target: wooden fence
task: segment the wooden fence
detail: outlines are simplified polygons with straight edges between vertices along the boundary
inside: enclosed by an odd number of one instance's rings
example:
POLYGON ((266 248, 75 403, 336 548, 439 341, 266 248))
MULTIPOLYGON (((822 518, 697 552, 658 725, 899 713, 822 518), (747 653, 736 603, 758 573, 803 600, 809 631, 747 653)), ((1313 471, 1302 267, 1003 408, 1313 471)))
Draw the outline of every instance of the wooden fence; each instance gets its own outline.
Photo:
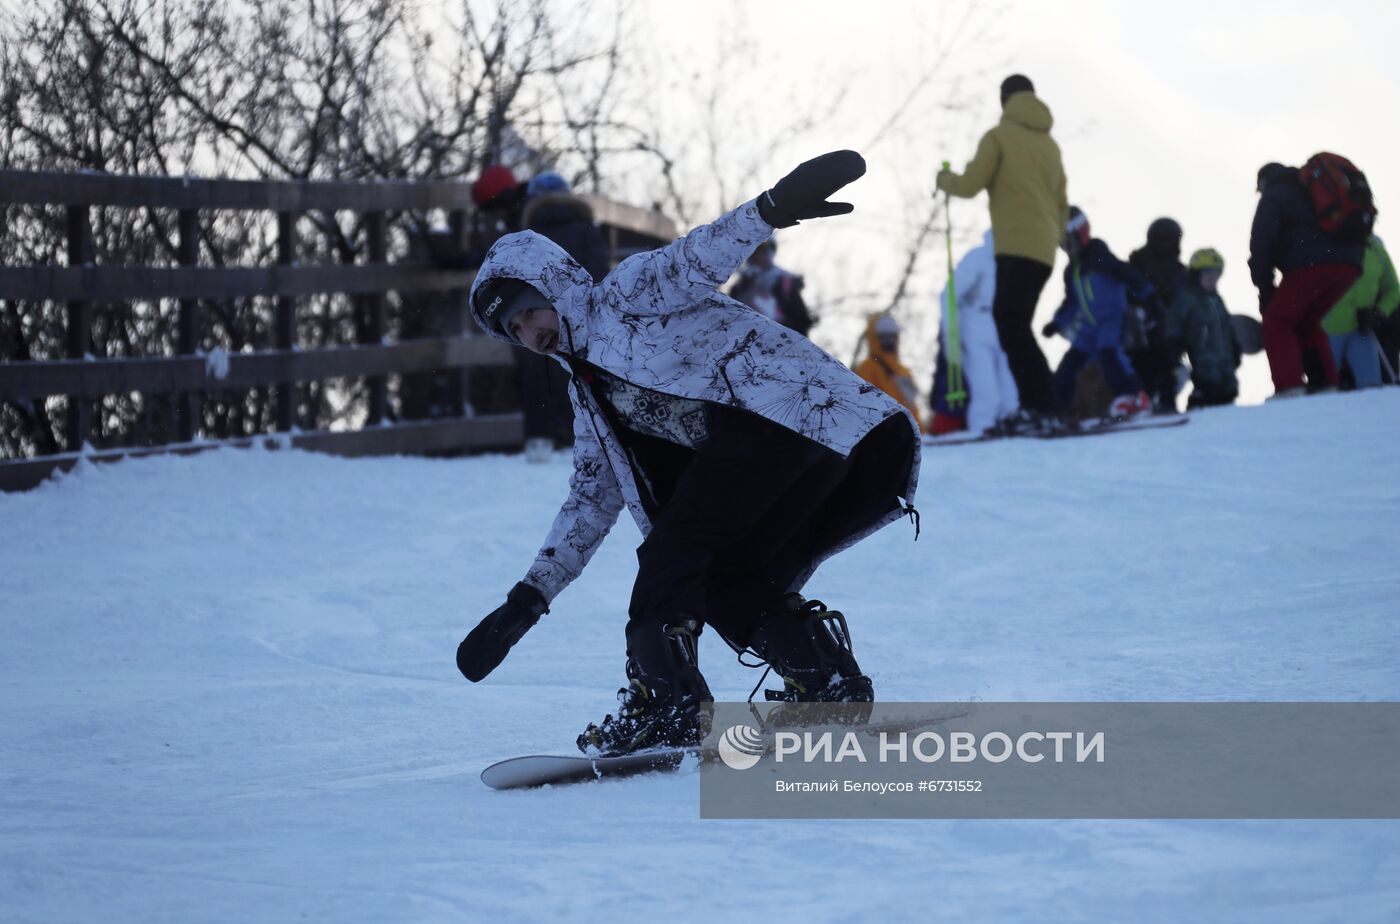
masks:
MULTIPOLYGON (((447 182, 283 182, 0 171, 0 204, 58 207, 66 212, 67 265, 0 266, 0 299, 61 302, 66 306, 66 359, 0 362, 0 401, 21 402, 68 396, 62 453, 0 461, 0 490, 23 490, 84 459, 99 462, 134 456, 266 443, 350 456, 517 448, 524 438, 520 412, 474 415, 459 384, 447 417, 404 422, 388 420, 388 375, 445 372, 459 379, 467 367, 513 365, 512 348, 476 333, 464 310, 472 273, 387 260, 387 218, 392 212, 444 210, 458 239, 464 234, 471 202, 467 185, 447 182), (136 299, 177 300, 177 356, 138 358, 95 358, 90 355, 94 304, 136 299), (173 210, 177 215, 176 266, 94 266, 91 209, 173 210), (95 449, 85 446, 94 401, 111 394, 175 395, 178 441, 166 446, 95 449), (275 298, 274 349, 211 358, 198 352, 200 302, 252 296, 275 298), (251 267, 198 266, 201 221, 220 211, 262 211, 276 213, 276 264, 251 267), (368 398, 366 427, 353 431, 294 431, 293 383, 344 377, 366 377, 368 398), (275 432, 228 440, 206 440, 200 432, 199 396, 206 390, 266 386, 275 389, 275 432), (355 295, 367 320, 355 346, 299 349, 296 340, 298 303, 306 296, 328 294, 355 295), (300 265, 297 223, 300 215, 357 212, 366 235, 358 263, 300 265), (385 342, 388 293, 446 293, 457 320, 448 336, 385 342)), ((586 196, 602 225, 614 259, 674 238, 675 226, 658 214, 586 196)))

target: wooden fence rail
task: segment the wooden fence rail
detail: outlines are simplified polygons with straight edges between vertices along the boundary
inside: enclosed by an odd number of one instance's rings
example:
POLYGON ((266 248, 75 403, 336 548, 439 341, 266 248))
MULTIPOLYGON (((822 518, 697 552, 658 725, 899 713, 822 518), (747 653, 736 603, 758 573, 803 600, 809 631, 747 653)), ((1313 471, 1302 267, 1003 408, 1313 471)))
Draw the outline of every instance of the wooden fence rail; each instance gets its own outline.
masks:
MULTIPOLYGON (((517 448, 524 439, 520 413, 474 415, 463 401, 462 374, 468 368, 514 364, 511 347, 474 334, 465 314, 465 296, 473 274, 418 264, 388 262, 387 226, 391 212, 443 210, 459 238, 466 226, 471 193, 466 185, 453 182, 276 182, 0 170, 0 204, 63 208, 66 220, 67 265, 0 266, 0 300, 59 302, 66 306, 65 359, 0 362, 0 401, 21 403, 65 394, 68 400, 63 453, 0 461, 0 490, 26 489, 84 459, 97 462, 167 452, 189 453, 219 446, 270 445, 349 455, 468 451, 517 448), (94 304, 137 300, 176 300, 176 356, 105 358, 91 357, 94 304), (175 210, 177 233, 173 266, 96 265, 93 255, 92 208, 175 210), (93 403, 110 394, 175 395, 178 441, 165 446, 92 449, 87 445, 93 403), (262 211, 276 213, 276 263, 266 266, 199 266, 200 222, 205 212, 262 211), (199 351, 200 303, 246 297, 274 298, 273 349, 205 355, 199 351), (366 428, 358 431, 294 431, 294 383, 360 376, 368 382, 366 428), (276 433, 217 441, 200 437, 200 401, 205 391, 273 386, 276 433), (301 297, 344 294, 356 299, 359 345, 299 350, 296 340, 296 313, 301 297), (365 244, 349 249, 361 263, 298 265, 298 218, 308 213, 331 214, 346 211, 359 214, 365 244), (440 419, 389 422, 388 376, 432 372, 456 376, 451 414, 440 419), (453 319, 448 335, 386 343, 389 293, 445 293, 453 319)), ((676 228, 658 213, 588 196, 616 258, 674 238, 676 228)))

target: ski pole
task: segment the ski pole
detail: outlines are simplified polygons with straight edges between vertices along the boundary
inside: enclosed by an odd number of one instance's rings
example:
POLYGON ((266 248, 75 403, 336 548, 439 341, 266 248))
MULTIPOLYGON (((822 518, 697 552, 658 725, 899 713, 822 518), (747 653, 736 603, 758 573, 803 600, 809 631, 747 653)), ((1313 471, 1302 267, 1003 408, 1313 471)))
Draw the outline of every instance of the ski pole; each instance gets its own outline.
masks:
POLYGON ((1368 329, 1367 334, 1377 351, 1380 361, 1392 384, 1400 385, 1400 378, 1397 378, 1396 371, 1392 366, 1377 336, 1374 331, 1368 329))
MULTIPOLYGON (((947 327, 944 332, 945 348, 947 352, 948 377, 946 401, 952 409, 961 406, 966 400, 961 354, 960 330, 955 287, 955 271, 953 259, 951 215, 951 196, 945 191, 945 214, 948 278, 946 290, 946 305, 947 327)), ((944 159, 942 166, 944 171, 950 170, 950 162, 944 159)))

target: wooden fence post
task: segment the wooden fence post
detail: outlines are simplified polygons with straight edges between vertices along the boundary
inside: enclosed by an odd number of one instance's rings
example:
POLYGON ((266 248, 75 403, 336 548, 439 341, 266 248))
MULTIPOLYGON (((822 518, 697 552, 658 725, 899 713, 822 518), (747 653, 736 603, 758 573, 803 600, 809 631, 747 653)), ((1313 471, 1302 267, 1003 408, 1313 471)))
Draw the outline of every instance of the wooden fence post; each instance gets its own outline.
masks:
MULTIPOLYGON (((66 211, 67 253, 69 267, 81 267, 93 262, 94 254, 90 210, 87 206, 68 206, 66 211)), ((70 359, 83 360, 91 351, 92 303, 89 298, 67 301, 66 355, 70 359)), ((65 449, 70 452, 81 451, 90 433, 91 423, 91 403, 76 395, 69 395, 67 416, 65 422, 65 449)))
MULTIPOLYGON (((278 295, 275 304, 275 344, 277 349, 291 351, 295 344, 295 322, 297 299, 292 295, 278 295)), ((277 213, 277 266, 289 267, 294 264, 297 247, 296 232, 296 214, 282 211, 277 213)), ((285 380, 275 383, 276 393, 276 429, 281 432, 291 431, 295 421, 297 383, 285 380)))
MULTIPOLYGON (((362 333, 362 343, 377 345, 383 342, 386 330, 386 297, 382 291, 364 296, 363 305, 366 323, 362 333)), ((372 265, 385 263, 387 259, 386 225, 384 212, 376 211, 365 214, 365 221, 368 263, 372 265)), ((387 408, 387 378, 383 376, 368 377, 368 424, 379 424, 385 419, 387 408)))
MULTIPOLYGON (((178 213, 177 263, 182 266, 195 266, 198 262, 199 239, 198 212, 192 209, 182 209, 178 213)), ((179 299, 177 351, 181 356, 196 353, 199 345, 199 300, 192 298, 179 299)), ((191 442, 202 427, 202 393, 189 391, 176 394, 176 408, 178 424, 178 437, 181 442, 191 442)))
MULTIPOLYGON (((452 368, 448 374, 449 388, 448 411, 450 416, 459 417, 466 414, 469 379, 467 371, 460 368, 452 368)), ((471 323, 468 313, 469 289, 451 289, 446 294, 451 314, 451 329, 448 336, 462 336, 467 334, 467 325, 471 323)), ((465 210, 457 209, 449 211, 448 220, 452 243, 458 250, 466 245, 468 214, 465 210)))

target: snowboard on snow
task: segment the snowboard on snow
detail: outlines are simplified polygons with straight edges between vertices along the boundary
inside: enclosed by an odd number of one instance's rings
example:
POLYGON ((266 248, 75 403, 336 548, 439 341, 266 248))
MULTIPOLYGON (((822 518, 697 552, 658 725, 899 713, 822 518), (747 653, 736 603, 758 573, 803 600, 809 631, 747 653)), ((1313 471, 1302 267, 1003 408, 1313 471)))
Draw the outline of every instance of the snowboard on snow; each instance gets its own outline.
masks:
MULTIPOLYGON (((616 757, 593 757, 581 755, 529 755, 505 759, 487 766, 480 774, 481 781, 492 789, 503 790, 578 783, 625 777, 652 772, 665 772, 718 759, 719 751, 717 747, 695 746, 693 747, 652 749, 616 757)), ((860 722, 839 726, 865 734, 914 731, 971 714, 971 705, 958 704, 935 715, 923 714, 911 719, 871 722, 860 722)), ((805 727, 799 724, 786 728, 805 727)), ((770 741, 765 750, 772 750, 770 741)))
POLYGON ((1007 436, 999 435, 974 434, 969 431, 960 431, 936 436, 926 435, 922 438, 922 444, 926 447, 939 447, 961 445, 972 443, 985 442, 1008 438, 1007 436))
POLYGON ((1034 434, 1034 438, 1043 439, 1054 439, 1100 435, 1108 433, 1170 428, 1187 424, 1190 419, 1186 414, 1138 417, 1122 420, 1103 418, 1096 421, 1083 421, 1076 427, 1068 427, 1044 433, 1034 434))
POLYGON ((675 770, 688 760, 704 760, 708 754, 705 748, 695 747, 654 749, 616 757, 599 757, 555 755, 530 755, 511 758, 491 764, 481 772, 480 779, 490 788, 500 790, 582 782, 633 775, 647 772, 675 770))
POLYGON ((1067 427, 1044 433, 1030 433, 1010 435, 975 435, 966 432, 935 436, 924 436, 922 443, 925 448, 933 448, 1020 438, 1048 439, 1100 435, 1108 433, 1169 428, 1184 425, 1190 421, 1188 415, 1157 415, 1123 420, 1111 418, 1085 421, 1074 427, 1067 427))

